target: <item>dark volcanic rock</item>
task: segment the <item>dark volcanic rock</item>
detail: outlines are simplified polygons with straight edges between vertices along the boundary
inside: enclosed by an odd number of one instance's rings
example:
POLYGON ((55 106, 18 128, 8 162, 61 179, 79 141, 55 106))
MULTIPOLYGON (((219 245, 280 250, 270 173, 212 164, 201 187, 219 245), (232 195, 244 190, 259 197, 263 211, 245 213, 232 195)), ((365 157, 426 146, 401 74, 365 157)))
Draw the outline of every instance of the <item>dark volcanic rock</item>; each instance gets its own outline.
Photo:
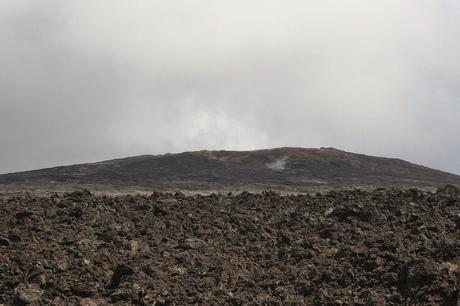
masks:
POLYGON ((198 249, 202 248, 206 246, 206 242, 200 239, 196 238, 187 238, 180 242, 179 246, 182 248, 187 249, 198 249))
POLYGON ((132 268, 126 264, 122 263, 122 264, 117 265, 113 273, 113 275, 110 282, 109 287, 113 289, 118 287, 123 277, 132 275, 134 272, 132 268))
POLYGON ((19 284, 15 289, 17 302, 27 304, 31 304, 37 301, 39 301, 44 293, 44 290, 43 290, 36 286, 32 285, 23 284, 19 284))
MULTIPOLYGON (((302 148, 276 148, 272 149, 241 152, 235 151, 202 151, 160 155, 145 155, 90 164, 85 164, 0 175, 0 191, 30 190, 55 191, 68 191, 77 189, 94 188, 99 191, 131 192, 132 190, 185 191, 211 191, 215 190, 240 191, 246 190, 261 191, 269 189, 292 192, 313 192, 356 187, 372 189, 378 187, 428 188, 432 190, 447 184, 452 184, 442 191, 451 195, 459 192, 454 185, 460 186, 460 176, 428 168, 398 159, 369 156, 347 152, 331 148, 312 149, 302 148)), ((69 193, 68 197, 74 200, 80 200, 92 197, 88 189, 69 193)), ((164 214, 162 210, 157 210, 157 214, 164 214)))
POLYGON ((280 195, 275 192, 185 196, 181 193, 110 197, 78 192, 48 197, 19 196, 0 198, 0 304, 65 305, 178 305, 198 304, 223 305, 458 305, 460 284, 460 232, 458 217, 460 213, 460 196, 454 187, 445 187, 434 193, 417 190, 380 189, 368 192, 358 190, 312 195, 280 195))
POLYGON ((8 239, 3 237, 0 237, 0 246, 9 246, 11 243, 12 242, 8 239))

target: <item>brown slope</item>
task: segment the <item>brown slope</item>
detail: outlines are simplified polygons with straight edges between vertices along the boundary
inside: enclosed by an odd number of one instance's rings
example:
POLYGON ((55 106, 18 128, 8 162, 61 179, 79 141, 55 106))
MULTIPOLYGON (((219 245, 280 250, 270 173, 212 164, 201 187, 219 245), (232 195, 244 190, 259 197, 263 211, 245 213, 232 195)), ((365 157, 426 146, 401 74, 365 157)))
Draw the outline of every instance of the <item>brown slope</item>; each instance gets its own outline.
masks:
POLYGON ((446 184, 460 185, 460 176, 413 164, 399 159, 376 157, 352 153, 330 148, 313 149, 297 148, 278 148, 276 149, 249 151, 208 151, 186 152, 178 154, 154 155, 147 155, 94 163, 52 168, 47 169, 0 175, 0 184, 9 188, 29 188, 38 187, 42 189, 86 187, 95 189, 110 190, 126 189, 135 190, 236 190, 247 189, 254 190, 271 188, 276 190, 309 191, 320 189, 362 187, 436 187, 446 184))

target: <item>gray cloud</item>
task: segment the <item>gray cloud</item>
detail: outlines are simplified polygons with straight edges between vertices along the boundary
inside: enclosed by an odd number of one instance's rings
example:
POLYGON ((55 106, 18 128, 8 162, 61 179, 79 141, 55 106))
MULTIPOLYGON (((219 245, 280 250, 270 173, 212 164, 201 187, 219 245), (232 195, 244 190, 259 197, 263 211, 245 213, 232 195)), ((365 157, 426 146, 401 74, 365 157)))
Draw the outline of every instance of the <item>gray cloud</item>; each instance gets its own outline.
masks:
POLYGON ((457 58, 460 53, 460 6, 453 0, 393 0, 374 2, 363 0, 335 1, 212 1, 161 0, 151 1, 39 1, 3 0, 0 4, 0 140, 1 145, 0 172, 14 171, 148 153, 174 152, 199 149, 250 149, 280 146, 331 146, 362 153, 397 157, 460 174, 460 119, 460 63, 457 58))

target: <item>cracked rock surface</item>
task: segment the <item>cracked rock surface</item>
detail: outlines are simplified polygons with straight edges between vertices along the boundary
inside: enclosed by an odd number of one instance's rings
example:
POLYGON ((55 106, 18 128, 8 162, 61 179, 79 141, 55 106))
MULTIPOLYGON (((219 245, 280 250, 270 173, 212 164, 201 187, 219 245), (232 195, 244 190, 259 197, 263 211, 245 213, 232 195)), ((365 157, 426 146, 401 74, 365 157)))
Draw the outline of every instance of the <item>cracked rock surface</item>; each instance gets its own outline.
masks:
POLYGON ((29 194, 0 197, 0 305, 182 305, 186 304, 231 305, 458 305, 460 284, 460 191, 452 185, 432 193, 415 190, 378 189, 374 191, 343 191, 312 195, 281 195, 271 192, 201 196, 165 193, 114 197, 93 195, 88 192, 77 192, 38 198, 29 194))

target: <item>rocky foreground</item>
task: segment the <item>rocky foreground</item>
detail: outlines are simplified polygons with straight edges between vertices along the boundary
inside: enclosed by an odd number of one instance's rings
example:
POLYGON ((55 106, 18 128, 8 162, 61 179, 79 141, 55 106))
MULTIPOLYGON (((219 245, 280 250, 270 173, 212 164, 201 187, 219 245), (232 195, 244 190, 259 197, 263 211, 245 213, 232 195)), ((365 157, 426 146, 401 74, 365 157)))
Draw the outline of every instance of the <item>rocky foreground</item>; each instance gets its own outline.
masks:
POLYGON ((460 190, 449 186, 434 193, 411 190, 342 191, 324 194, 283 196, 270 192, 255 194, 188 196, 181 194, 159 194, 115 197, 95 196, 86 191, 43 197, 27 195, 0 198, 0 304, 63 305, 181 305, 185 304, 232 305, 252 304, 259 305, 459 305, 460 273, 460 190))

